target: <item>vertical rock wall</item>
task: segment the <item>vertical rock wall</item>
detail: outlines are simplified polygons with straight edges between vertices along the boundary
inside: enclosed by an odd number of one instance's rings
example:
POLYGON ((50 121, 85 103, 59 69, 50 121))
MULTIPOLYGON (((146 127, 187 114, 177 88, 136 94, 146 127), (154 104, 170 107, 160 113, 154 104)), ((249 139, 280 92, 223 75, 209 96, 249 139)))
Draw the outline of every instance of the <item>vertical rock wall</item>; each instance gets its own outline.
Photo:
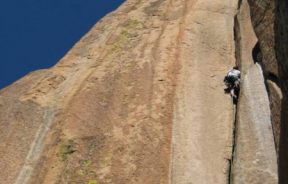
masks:
POLYGON ((251 12, 251 18, 253 26, 259 40, 261 50, 262 54, 262 67, 265 75, 267 75, 271 73, 276 76, 278 76, 278 67, 275 54, 275 48, 274 27, 275 13, 274 15, 275 7, 275 2, 270 0, 248 0, 250 6, 251 12))
POLYGON ((280 127, 280 118, 279 109, 281 109, 281 104, 278 102, 282 100, 282 93, 280 89, 279 76, 278 66, 276 58, 275 41, 274 20, 275 22, 275 1, 271 1, 267 0, 259 1, 249 0, 250 7, 251 11, 251 18, 254 28, 256 34, 259 41, 259 45, 255 45, 255 49, 253 54, 257 57, 257 61, 261 64, 264 74, 266 86, 268 90, 269 95, 270 105, 272 116, 271 116, 275 138, 276 150, 278 151, 279 147, 280 127))
POLYGON ((287 43, 287 8, 287 2, 280 0, 276 6, 276 17, 274 13, 275 2, 266 0, 250 0, 250 10, 246 0, 240 1, 237 14, 237 0, 148 0, 128 0, 117 11, 105 17, 53 68, 32 73, 0 92, 0 158, 0 183, 24 184, 29 183, 115 183, 147 184, 170 183, 180 184, 195 183, 228 183, 230 178, 232 183, 277 183, 276 153, 274 147, 271 125, 269 103, 265 83, 268 89, 276 146, 279 150, 280 182, 287 183, 287 144, 288 95, 287 43), (233 105, 229 95, 224 94, 222 79, 225 74, 235 63, 236 50, 236 62, 241 66, 243 82, 238 104, 235 148, 232 168, 230 169, 233 143, 233 105), (261 65, 255 64, 255 58, 261 65))
POLYGON ((285 0, 249 0, 253 25, 257 36, 259 40, 262 57, 262 66, 264 70, 264 74, 269 94, 273 128, 274 132, 276 148, 278 152, 278 161, 279 183, 288 183, 288 122, 288 81, 287 83, 288 75, 288 2, 285 0))
POLYGON ((251 20, 249 5, 247 0, 244 0, 239 3, 239 10, 235 20, 235 38, 237 62, 241 70, 241 89, 237 105, 235 140, 235 147, 233 157, 233 162, 231 170, 231 178, 230 182, 235 184, 242 183, 263 183, 276 184, 278 180, 277 171, 277 158, 274 143, 274 139, 271 122, 270 108, 267 91, 265 86, 265 82, 261 67, 258 63, 253 63, 255 62, 252 54, 256 44, 257 40, 251 20))
POLYGON ((242 78, 242 82, 237 114, 236 139, 236 143, 233 162, 231 182, 235 184, 241 183, 258 184, 262 183, 271 184, 276 184, 278 180, 277 171, 277 160, 271 124, 269 102, 267 93, 265 87, 263 75, 261 67, 257 64, 250 67, 242 78))
POLYGON ((254 64, 251 52, 255 46, 257 42, 257 38, 254 31, 251 21, 251 19, 249 7, 247 0, 242 0, 244 1, 239 2, 238 12, 235 18, 234 35, 235 33, 236 56, 236 60, 237 64, 242 72, 242 74, 247 72, 248 68, 252 65, 254 64))
POLYGON ((118 10, 99 21, 73 48, 58 64, 49 70, 30 75, 0 92, 0 128, 4 132, 1 136, 0 169, 5 171, 0 174, 0 183, 28 184, 72 183, 130 184, 205 183, 222 184, 228 181, 230 161, 232 149, 233 105, 229 95, 224 94, 223 76, 235 63, 235 51, 233 35, 234 17, 237 11, 237 0, 200 0, 127 0, 118 10), (14 157, 13 148, 19 152, 14 157), (14 130, 9 133, 5 134, 4 130, 14 130), (170 143, 173 136, 173 145, 170 143))
POLYGON ((235 50, 233 30, 234 22, 234 17, 237 11, 237 0, 229 0, 211 1, 202 0, 200 1, 192 1, 188 9, 183 31, 183 45, 180 50, 178 59, 182 62, 182 66, 179 71, 178 82, 176 91, 173 121, 172 149, 171 176, 173 184, 187 184, 191 183, 204 184, 220 184, 228 182, 232 145, 234 114, 233 105, 230 96, 223 93, 223 77, 227 71, 235 64, 235 50))

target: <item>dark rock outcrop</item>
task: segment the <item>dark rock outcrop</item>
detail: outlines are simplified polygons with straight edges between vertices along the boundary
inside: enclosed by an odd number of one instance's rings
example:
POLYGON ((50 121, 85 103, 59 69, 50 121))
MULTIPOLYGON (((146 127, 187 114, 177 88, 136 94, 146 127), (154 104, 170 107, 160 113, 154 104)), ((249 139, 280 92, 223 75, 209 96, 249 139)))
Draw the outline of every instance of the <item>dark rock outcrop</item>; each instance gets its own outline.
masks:
POLYGON ((276 0, 276 17, 275 22, 276 44, 276 51, 277 59, 279 67, 280 79, 281 88, 283 93, 283 96, 281 112, 281 130, 280 134, 279 153, 279 173, 280 183, 288 183, 288 125, 288 0, 276 0))
POLYGON ((262 64, 263 71, 265 76, 266 76, 270 73, 271 73, 276 76, 278 76, 278 67, 276 59, 275 51, 274 46, 275 48, 274 33, 274 25, 275 13, 274 15, 275 8, 275 4, 273 1, 269 0, 248 0, 249 4, 250 4, 252 23, 254 27, 255 32, 257 35, 259 42, 261 51, 263 56, 261 66, 262 64))

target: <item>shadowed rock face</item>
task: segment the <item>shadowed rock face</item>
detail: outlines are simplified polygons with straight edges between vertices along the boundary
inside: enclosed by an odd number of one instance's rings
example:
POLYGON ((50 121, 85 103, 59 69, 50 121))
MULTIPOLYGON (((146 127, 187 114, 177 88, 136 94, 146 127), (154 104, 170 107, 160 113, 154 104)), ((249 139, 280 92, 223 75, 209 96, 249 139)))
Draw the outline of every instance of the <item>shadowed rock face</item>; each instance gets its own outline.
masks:
POLYGON ((268 91, 271 104, 270 108, 271 108, 272 117, 272 122, 275 138, 276 149, 278 150, 279 145, 280 129, 280 118, 279 109, 281 109, 281 103, 277 102, 282 100, 282 93, 279 89, 277 93, 275 88, 280 88, 280 84, 278 64, 276 59, 275 40, 275 33, 274 29, 275 25, 275 1, 254 1, 250 0, 249 2, 251 11, 251 18, 254 28, 256 34, 259 42, 259 50, 258 56, 261 55, 261 60, 256 61, 261 64, 264 73, 266 86, 268 91))
MULTIPOLYGON (((263 74, 260 65, 253 62, 258 62, 260 61, 255 59, 255 47, 257 40, 252 24, 249 3, 245 0, 244 0, 239 3, 239 11, 235 19, 236 53, 237 63, 241 69, 241 89, 237 105, 237 109, 235 133, 235 147, 232 161, 233 161, 231 169, 231 183, 278 183, 277 168, 277 159, 274 142, 274 138, 272 129, 270 107, 263 74)), ((274 106, 280 104, 274 103, 274 106)))
POLYGON ((287 82, 288 74, 288 63, 287 65, 288 57, 288 44, 287 46, 288 40, 288 2, 283 0, 276 0, 276 18, 275 22, 276 40, 276 45, 277 59, 279 67, 280 79, 281 87, 283 94, 282 106, 281 111, 281 130, 280 134, 279 155, 279 165, 280 183, 288 183, 288 174, 287 176, 288 168, 288 80, 287 82))
MULTIPOLYGON (((235 0, 145 0, 127 0, 121 7, 98 22, 73 48, 57 65, 49 69, 33 72, 10 86, 0 91, 0 169, 0 183, 24 184, 29 183, 89 183, 146 184, 171 183, 175 184, 204 183, 220 184, 225 183, 277 183, 276 155, 271 127, 269 105, 265 83, 268 88, 273 126, 277 150, 279 146, 280 173, 284 173, 286 154, 285 123, 286 111, 283 107, 281 117, 279 112, 282 96, 285 104, 287 100, 285 78, 287 74, 284 61, 286 57, 283 51, 288 47, 280 45, 280 38, 287 39, 286 34, 274 33, 274 4, 263 1, 253 1, 248 4, 246 0, 239 2, 235 0), (236 63, 241 66, 243 82, 235 120, 235 108, 230 97, 223 92, 224 85, 222 81, 225 74, 236 63), (258 56, 261 67, 253 61, 252 53, 258 39, 262 57, 258 56), (235 141, 233 140, 234 120, 237 124, 235 141), (274 50, 274 41, 276 37, 278 50, 274 50), (256 78, 258 82, 256 86, 252 83, 256 78)), ((278 29, 280 33, 287 29, 283 24, 286 19, 284 8, 277 11, 278 29)))
POLYGON ((288 169, 288 132, 287 116, 288 108, 287 110, 288 104, 287 100, 288 90, 287 78, 288 68, 287 64, 288 56, 288 49, 287 45, 288 41, 288 2, 284 0, 267 1, 257 0, 255 1, 249 0, 252 16, 252 20, 256 34, 259 40, 263 58, 263 62, 262 64, 267 82, 272 114, 272 122, 274 131, 276 148, 278 150, 279 174, 279 183, 288 183, 288 179, 287 175, 288 169))
POLYGON ((260 44, 261 52, 263 57, 262 60, 262 66, 265 76, 272 74, 276 76, 278 76, 278 66, 276 58, 275 43, 274 23, 275 17, 275 1, 267 0, 248 0, 249 4, 250 4, 251 14, 251 18, 253 26, 260 44))

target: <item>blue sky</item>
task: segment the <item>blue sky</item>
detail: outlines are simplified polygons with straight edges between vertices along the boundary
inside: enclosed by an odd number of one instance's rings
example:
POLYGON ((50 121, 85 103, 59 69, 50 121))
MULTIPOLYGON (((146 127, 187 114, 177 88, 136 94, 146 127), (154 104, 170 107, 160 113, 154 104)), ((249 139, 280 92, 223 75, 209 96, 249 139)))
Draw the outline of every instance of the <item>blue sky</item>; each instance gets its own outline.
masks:
POLYGON ((0 5, 0 78, 0 88, 5 87, 26 74, 34 70, 53 66, 98 20, 119 6, 124 0, 1 0, 0 5))

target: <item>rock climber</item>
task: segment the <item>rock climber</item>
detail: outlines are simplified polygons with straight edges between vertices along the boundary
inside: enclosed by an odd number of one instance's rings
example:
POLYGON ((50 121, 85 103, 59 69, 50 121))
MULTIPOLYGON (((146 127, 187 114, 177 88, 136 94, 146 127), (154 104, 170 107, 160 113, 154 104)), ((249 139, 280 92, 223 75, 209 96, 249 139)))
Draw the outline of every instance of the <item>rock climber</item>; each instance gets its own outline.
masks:
POLYGON ((228 72, 224 79, 225 85, 228 87, 225 90, 226 93, 230 93, 233 99, 233 100, 237 100, 239 94, 240 86, 240 81, 241 73, 238 67, 236 65, 233 69, 228 72))

